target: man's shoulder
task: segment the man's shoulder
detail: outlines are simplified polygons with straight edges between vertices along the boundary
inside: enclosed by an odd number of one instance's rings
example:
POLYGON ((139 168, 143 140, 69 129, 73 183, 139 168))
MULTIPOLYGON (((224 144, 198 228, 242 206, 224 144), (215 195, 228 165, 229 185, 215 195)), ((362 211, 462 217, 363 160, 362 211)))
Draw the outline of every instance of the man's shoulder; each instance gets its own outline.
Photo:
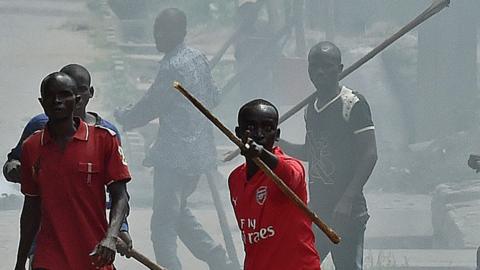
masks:
POLYGON ((29 137, 25 139, 22 145, 23 148, 41 146, 44 134, 43 129, 39 129, 39 130, 34 131, 29 137))
POLYGON ((117 132, 114 130, 106 126, 98 124, 91 126, 89 126, 89 129, 93 130, 93 133, 94 131, 96 135, 103 136, 108 138, 111 137, 115 137, 117 136, 117 132))
POLYGON ((228 180, 228 181, 230 188, 232 188, 232 184, 239 180, 242 175, 245 176, 246 174, 246 164, 244 163, 235 168, 230 174, 228 180))
POLYGON ((342 113, 344 118, 347 122, 350 120, 350 116, 353 109, 356 104, 360 104, 361 103, 369 105, 365 97, 359 92, 355 90, 349 88, 343 85, 340 95, 343 105, 342 109, 342 113))
POLYGON ((46 114, 42 113, 40 114, 39 114, 31 118, 29 122, 44 122, 48 121, 48 116, 46 114))
POLYGON ((297 165, 303 167, 303 165, 301 161, 300 160, 285 154, 282 154, 282 156, 280 156, 280 159, 286 162, 297 165))
POLYGON ((119 132, 115 125, 113 124, 107 120, 101 117, 98 113, 94 112, 87 112, 90 114, 94 116, 96 120, 95 124, 94 126, 98 128, 103 129, 109 132, 110 134, 117 135, 119 134, 119 132))
POLYGON ((44 114, 38 114, 30 119, 26 126, 26 129, 32 133, 38 130, 43 129, 48 121, 48 116, 44 114))
POLYGON ((115 135, 119 135, 119 132, 116 126, 107 120, 103 119, 102 120, 98 125, 98 128, 105 129, 111 133, 112 131, 114 134, 115 135))
POLYGON ((346 86, 342 86, 341 95, 343 101, 346 102, 352 102, 357 103, 355 102, 362 101, 367 102, 367 101, 364 95, 360 92, 351 88, 346 86))
POLYGON ((189 46, 185 46, 184 50, 182 50, 181 54, 184 54, 189 55, 193 57, 201 56, 205 56, 204 51, 203 53, 200 49, 189 46))
POLYGON ((304 167, 301 161, 300 160, 290 156, 286 154, 282 151, 280 147, 276 147, 275 149, 275 153, 279 159, 283 161, 283 162, 291 167, 293 167, 298 170, 301 170, 303 173, 304 171, 304 167))
POLYGON ((178 54, 177 54, 169 60, 169 64, 174 68, 182 68, 198 59, 200 59, 204 62, 208 61, 204 53, 198 49, 192 47, 186 46, 181 50, 180 50, 178 54))

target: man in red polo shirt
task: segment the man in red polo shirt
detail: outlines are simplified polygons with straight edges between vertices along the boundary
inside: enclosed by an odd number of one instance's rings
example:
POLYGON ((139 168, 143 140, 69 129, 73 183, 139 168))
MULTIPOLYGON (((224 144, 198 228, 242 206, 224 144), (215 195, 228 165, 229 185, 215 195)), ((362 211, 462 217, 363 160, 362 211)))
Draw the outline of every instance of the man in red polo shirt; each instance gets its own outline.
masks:
POLYGON ((97 269, 110 270, 115 257, 115 249, 120 227, 128 206, 128 197, 126 191, 126 184, 131 178, 120 146, 114 132, 104 128, 88 125, 80 119, 73 117, 73 110, 80 97, 74 95, 77 86, 74 80, 65 73, 56 72, 49 75, 42 81, 40 102, 49 120, 45 128, 29 137, 22 146, 22 167, 21 190, 25 197, 21 218, 21 234, 15 269, 24 269, 28 251, 36 232, 38 231, 33 269, 42 270, 82 270, 97 269), (105 217, 105 186, 109 189, 112 199, 109 225, 105 217))
POLYGON ((279 137, 280 131, 277 127, 278 121, 278 110, 266 100, 256 99, 242 106, 238 114, 238 125, 236 133, 248 147, 248 150, 242 153, 246 158, 246 163, 236 168, 229 177, 229 185, 231 200, 235 213, 238 225, 241 231, 246 255, 244 265, 245 270, 285 269, 308 270, 320 270, 320 260, 314 244, 314 235, 311 228, 313 222, 284 195, 278 187, 252 162, 252 158, 259 157, 306 203, 307 199, 307 193, 304 168, 299 161, 283 154, 279 147, 273 148, 275 140, 279 137))

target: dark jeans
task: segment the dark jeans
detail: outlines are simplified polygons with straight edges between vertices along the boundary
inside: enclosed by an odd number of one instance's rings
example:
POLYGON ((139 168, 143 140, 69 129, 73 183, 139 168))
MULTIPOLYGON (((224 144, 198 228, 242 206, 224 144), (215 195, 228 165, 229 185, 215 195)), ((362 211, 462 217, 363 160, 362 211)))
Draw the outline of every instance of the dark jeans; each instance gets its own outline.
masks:
POLYGON ((331 216, 321 214, 320 216, 325 219, 326 223, 331 226, 341 237, 341 242, 337 245, 333 244, 317 227, 314 228, 317 250, 318 252, 323 261, 331 251, 334 266, 338 270, 363 270, 363 256, 364 234, 366 227, 366 223, 369 217, 367 213, 361 217, 344 220, 341 222, 333 222, 331 216))
POLYGON ((170 270, 180 270, 182 267, 177 255, 177 235, 195 257, 208 263, 211 269, 223 269, 227 261, 225 250, 214 242, 208 233, 206 232, 187 206, 187 199, 193 192, 196 189, 200 176, 181 172, 177 170, 169 168, 156 166, 154 174, 154 193, 153 212, 151 220, 151 237, 157 262, 170 270))

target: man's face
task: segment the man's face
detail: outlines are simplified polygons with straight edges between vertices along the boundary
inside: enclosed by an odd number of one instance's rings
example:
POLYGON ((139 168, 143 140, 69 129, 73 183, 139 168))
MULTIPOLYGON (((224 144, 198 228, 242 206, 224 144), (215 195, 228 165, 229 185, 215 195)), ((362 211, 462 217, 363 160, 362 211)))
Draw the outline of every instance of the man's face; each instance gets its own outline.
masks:
POLYGON ((237 136, 241 138, 245 136, 248 132, 251 138, 257 143, 261 145, 266 149, 270 151, 272 150, 275 141, 279 135, 279 129, 277 129, 278 121, 278 115, 276 111, 273 107, 266 105, 261 104, 254 106, 247 109, 243 112, 239 121, 239 125, 236 129, 237 136))
POLYGON ((62 120, 70 117, 73 113, 75 106, 76 101, 76 97, 74 93, 75 87, 71 85, 59 82, 54 85, 48 87, 43 91, 42 96, 39 100, 41 104, 44 109, 45 113, 50 119, 55 120, 62 120))
POLYGON ((325 54, 319 53, 315 53, 310 55, 308 59, 309 63, 308 68, 308 72, 311 80, 314 85, 318 91, 327 91, 331 88, 336 86, 339 78, 339 75, 344 67, 339 63, 338 59, 325 54))

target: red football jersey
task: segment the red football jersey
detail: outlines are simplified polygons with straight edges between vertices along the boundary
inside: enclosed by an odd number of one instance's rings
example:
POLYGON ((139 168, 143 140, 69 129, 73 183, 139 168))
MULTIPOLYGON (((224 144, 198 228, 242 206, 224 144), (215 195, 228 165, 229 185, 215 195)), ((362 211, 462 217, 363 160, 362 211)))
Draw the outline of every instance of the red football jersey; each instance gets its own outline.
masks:
MULTIPOLYGON (((39 268, 53 270, 96 270, 91 264, 89 254, 94 248, 105 236, 108 227, 105 209, 105 187, 114 181, 129 181, 130 175, 120 145, 113 132, 100 127, 90 126, 80 120, 77 130, 71 142, 62 150, 51 139, 46 128, 30 136, 24 143, 22 149, 22 174, 21 191, 27 196, 41 196, 41 226, 37 235, 34 268, 39 268)), ((113 265, 101 269, 106 270, 113 269, 113 265)))
MULTIPOLYGON (((298 270, 320 270, 320 257, 315 249, 314 236, 311 226, 313 222, 292 202, 281 191, 268 176, 260 170, 248 181, 246 177, 246 163, 234 169, 229 178, 230 197, 241 233, 246 255, 244 265, 245 270, 293 269, 298 270)), ((279 148, 275 146, 274 153, 279 159, 278 166, 273 170, 306 204, 307 200, 307 192, 304 169, 301 163, 297 160, 284 154, 279 148)))

